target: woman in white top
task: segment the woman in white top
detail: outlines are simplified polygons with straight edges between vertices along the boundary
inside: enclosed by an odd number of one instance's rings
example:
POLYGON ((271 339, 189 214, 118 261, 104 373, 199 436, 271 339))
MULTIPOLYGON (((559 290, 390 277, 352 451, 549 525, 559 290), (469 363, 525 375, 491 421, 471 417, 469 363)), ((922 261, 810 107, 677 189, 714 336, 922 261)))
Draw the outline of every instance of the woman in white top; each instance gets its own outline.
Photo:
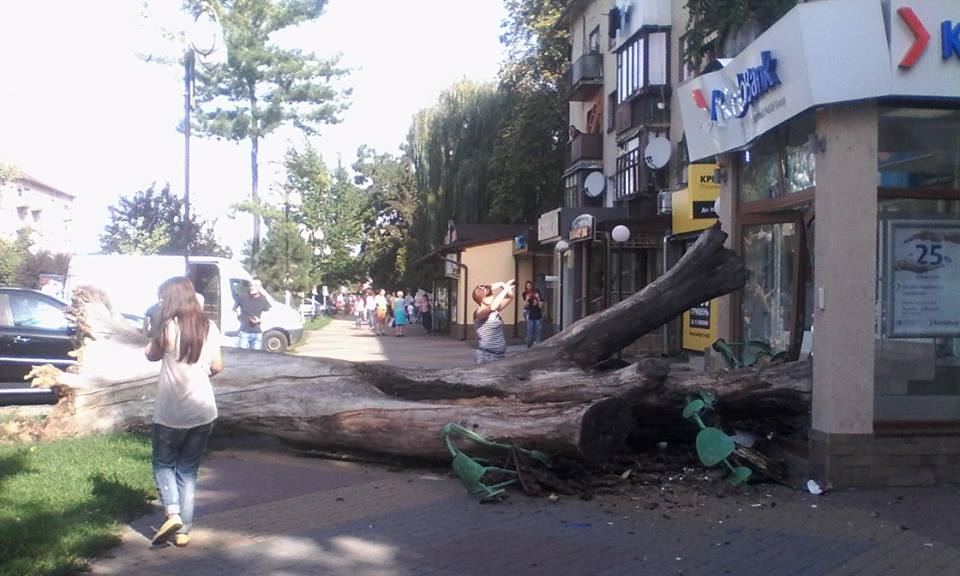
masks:
POLYGON ((218 329, 204 314, 190 279, 177 277, 166 281, 161 287, 162 300, 158 330, 144 352, 150 361, 162 361, 154 409, 152 464, 159 494, 166 512, 166 519, 153 537, 153 544, 161 544, 173 536, 174 545, 187 546, 193 519, 197 470, 218 413, 210 377, 223 369, 218 329))

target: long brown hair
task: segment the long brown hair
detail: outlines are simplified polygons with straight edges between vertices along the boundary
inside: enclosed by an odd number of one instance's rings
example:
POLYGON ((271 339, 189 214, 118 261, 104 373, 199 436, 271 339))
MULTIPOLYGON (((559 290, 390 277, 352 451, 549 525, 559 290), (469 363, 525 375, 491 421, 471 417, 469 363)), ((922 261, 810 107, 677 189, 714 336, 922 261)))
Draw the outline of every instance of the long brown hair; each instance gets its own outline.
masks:
POLYGON ((179 347, 178 362, 193 364, 198 361, 209 331, 209 322, 201 307, 191 281, 185 277, 174 277, 161 284, 161 302, 159 328, 154 339, 154 349, 166 351, 169 344, 167 340, 167 327, 170 322, 175 320, 179 328, 179 347))

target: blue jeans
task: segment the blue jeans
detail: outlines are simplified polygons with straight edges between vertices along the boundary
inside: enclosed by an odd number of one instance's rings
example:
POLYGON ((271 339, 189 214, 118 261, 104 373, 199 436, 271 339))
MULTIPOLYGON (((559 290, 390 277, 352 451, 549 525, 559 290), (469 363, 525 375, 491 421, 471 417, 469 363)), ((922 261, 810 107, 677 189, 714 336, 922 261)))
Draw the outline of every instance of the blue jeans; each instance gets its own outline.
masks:
POLYGON ((237 345, 240 348, 258 350, 262 349, 262 333, 260 332, 252 333, 239 331, 237 345))
POLYGON ((171 428, 155 423, 153 427, 152 450, 152 459, 153 473, 161 500, 167 514, 180 514, 183 524, 178 533, 189 533, 193 523, 195 495, 198 467, 213 426, 211 423, 188 429, 171 428))
POLYGON ((542 321, 541 319, 527 319, 526 324, 526 346, 530 347, 539 341, 542 321))

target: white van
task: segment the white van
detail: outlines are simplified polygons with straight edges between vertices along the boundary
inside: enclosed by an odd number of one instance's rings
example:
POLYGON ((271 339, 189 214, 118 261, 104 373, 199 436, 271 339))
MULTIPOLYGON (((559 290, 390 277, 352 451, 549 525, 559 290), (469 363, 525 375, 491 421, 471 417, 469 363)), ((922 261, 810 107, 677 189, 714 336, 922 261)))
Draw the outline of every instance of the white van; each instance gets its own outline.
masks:
MULTIPOLYGON (((68 297, 77 286, 92 285, 105 291, 114 309, 132 319, 142 319, 146 311, 157 299, 157 289, 161 283, 171 277, 184 275, 184 258, 179 256, 91 255, 77 255, 71 259, 65 284, 68 297)), ((204 311, 218 326, 223 336, 222 345, 236 346, 239 320, 233 309, 236 294, 248 292, 252 277, 239 262, 223 258, 203 256, 190 256, 188 276, 204 299, 204 311)), ((271 308, 261 316, 264 349, 273 352, 285 352, 287 347, 299 341, 303 334, 303 321, 298 311, 276 300, 264 289, 263 293, 271 304, 271 308)))

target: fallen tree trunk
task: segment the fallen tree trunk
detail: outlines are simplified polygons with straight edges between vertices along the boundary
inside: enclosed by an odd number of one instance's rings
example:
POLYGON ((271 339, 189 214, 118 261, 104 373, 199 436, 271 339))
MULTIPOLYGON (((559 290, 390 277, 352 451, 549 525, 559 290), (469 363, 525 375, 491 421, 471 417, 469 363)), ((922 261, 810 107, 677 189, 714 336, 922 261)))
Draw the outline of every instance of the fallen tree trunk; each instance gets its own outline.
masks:
MULTIPOLYGON (((435 459, 447 457, 438 432, 445 422, 456 422, 492 439, 507 440, 521 446, 593 461, 602 461, 618 450, 633 427, 682 426, 679 414, 686 397, 704 388, 719 394, 725 414, 728 404, 749 417, 753 411, 781 413, 787 408, 801 407, 794 416, 802 417, 809 400, 809 370, 789 366, 743 371, 719 377, 697 373, 671 373, 665 362, 649 360, 615 371, 602 372, 589 370, 640 336, 698 303, 742 286, 747 275, 735 255, 722 247, 725 234, 716 227, 705 233, 679 264, 646 289, 606 311, 584 319, 539 346, 501 362, 448 370, 404 370, 387 366, 225 349, 225 371, 213 380, 220 413, 219 425, 241 430, 267 433, 318 448, 435 459)), ((79 370, 67 375, 49 367, 38 372, 35 384, 58 387, 64 398, 41 432, 46 437, 142 427, 150 423, 157 367, 143 359, 144 337, 136 327, 111 311, 103 296, 95 290, 77 290, 73 312, 85 341, 78 351, 79 370)))

